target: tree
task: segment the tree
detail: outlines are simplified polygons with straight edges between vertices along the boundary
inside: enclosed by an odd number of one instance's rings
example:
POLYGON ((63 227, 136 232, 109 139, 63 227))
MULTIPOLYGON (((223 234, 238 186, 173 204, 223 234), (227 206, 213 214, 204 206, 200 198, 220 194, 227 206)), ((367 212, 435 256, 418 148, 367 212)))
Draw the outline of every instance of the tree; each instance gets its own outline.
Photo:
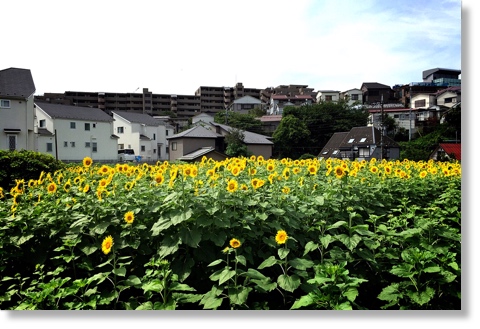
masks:
POLYGON ((304 142, 309 140, 310 132, 305 123, 293 115, 287 115, 282 117, 279 125, 273 134, 273 138, 275 151, 279 157, 283 158, 287 157, 296 159, 297 158, 306 152, 306 146, 309 145, 304 142))
POLYGON ((260 120, 258 120, 256 116, 252 114, 242 114, 235 112, 229 111, 226 118, 225 116, 225 112, 217 112, 214 117, 214 122, 228 125, 228 126, 246 131, 262 134, 262 125, 260 120))
POLYGON ((243 156, 248 157, 253 154, 249 151, 248 151, 247 147, 244 142, 244 133, 239 129, 233 128, 229 132, 225 137, 225 141, 227 145, 225 152, 229 157, 238 157, 243 156))

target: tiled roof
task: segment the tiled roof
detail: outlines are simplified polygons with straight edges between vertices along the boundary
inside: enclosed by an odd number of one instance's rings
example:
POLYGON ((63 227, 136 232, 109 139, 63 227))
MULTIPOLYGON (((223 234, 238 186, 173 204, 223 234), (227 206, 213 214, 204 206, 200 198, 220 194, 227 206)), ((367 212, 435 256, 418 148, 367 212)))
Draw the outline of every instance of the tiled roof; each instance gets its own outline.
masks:
MULTIPOLYGON (((350 148, 354 143, 356 146, 369 145, 378 145, 382 142, 382 138, 380 130, 372 126, 364 126, 362 127, 353 127, 347 134, 342 142, 339 146, 341 148, 350 148)), ((399 147, 398 143, 389 137, 384 135, 383 138, 383 145, 387 147, 399 147)))
POLYGON ((457 93, 455 94, 461 93, 461 86, 452 86, 438 91, 437 92, 433 94, 438 97, 440 95, 446 92, 450 92, 457 93))
POLYGON ((261 104, 261 100, 258 99, 249 95, 247 95, 233 101, 234 104, 261 104))
POLYGON ((88 107, 83 107, 67 105, 59 104, 54 104, 46 102, 35 102, 36 106, 41 109, 53 119, 69 119, 91 121, 95 121, 112 122, 115 120, 113 118, 102 110, 98 108, 88 107))
POLYGON ((339 146, 344 139, 347 134, 348 136, 348 132, 335 132, 326 144, 322 149, 318 157, 328 158, 332 156, 335 150, 339 151, 339 146))
MULTIPOLYGON (((244 135, 244 143, 247 144, 272 144, 273 146, 273 142, 271 141, 269 136, 267 136, 247 131, 243 130, 242 131, 244 135)), ((228 132, 234 128, 231 127, 227 125, 216 123, 209 123, 213 126, 217 126, 223 129, 224 131, 228 132)))
MULTIPOLYGON (((215 151, 215 148, 213 147, 202 147, 202 148, 182 156, 176 160, 187 161, 191 161, 199 158, 212 152, 216 152, 220 154, 220 152, 215 151)), ((226 154, 225 157, 226 159, 226 154)))
POLYGON ((36 89, 34 83, 31 72, 27 69, 13 68, 7 68, 9 69, 0 70, 0 96, 4 97, 19 98, 27 98, 32 95, 33 95, 36 89))
POLYGON ((264 115, 258 119, 262 122, 280 122, 282 118, 282 115, 264 115))
POLYGON ((442 68, 436 68, 432 69, 426 70, 422 72, 423 79, 425 79, 432 74, 436 72, 442 72, 454 75, 454 74, 457 75, 461 74, 461 70, 450 69, 442 68))
POLYGON ((136 123, 143 124, 150 126, 159 126, 160 124, 159 122, 160 120, 153 117, 147 114, 134 112, 122 111, 113 111, 111 112, 121 117, 132 123, 136 123))
POLYGON ((387 85, 382 84, 375 82, 365 82, 362 84, 362 88, 364 86, 368 88, 366 89, 390 89, 391 87, 387 85))
POLYGON ((439 146, 444 150, 446 154, 452 154, 452 152, 455 156, 456 160, 461 160, 461 143, 440 143, 439 146))
POLYGON ((167 138, 167 139, 184 138, 213 138, 224 137, 220 134, 218 134, 211 130, 199 125, 193 127, 179 133, 167 138))

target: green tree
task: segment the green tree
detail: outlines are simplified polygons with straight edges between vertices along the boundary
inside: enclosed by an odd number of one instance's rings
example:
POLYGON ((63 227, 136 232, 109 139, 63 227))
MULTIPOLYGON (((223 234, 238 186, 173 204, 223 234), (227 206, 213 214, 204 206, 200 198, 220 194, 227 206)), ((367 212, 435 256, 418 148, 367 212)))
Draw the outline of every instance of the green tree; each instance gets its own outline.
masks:
POLYGON ((304 143, 309 139, 310 133, 306 124, 294 115, 284 115, 279 125, 272 136, 273 137, 275 152, 280 157, 287 157, 296 159, 304 153, 308 153, 305 146, 309 144, 304 143))
POLYGON ((227 125, 231 127, 251 132, 262 134, 262 125, 260 120, 258 120, 256 116, 252 114, 243 114, 235 112, 229 111, 225 118, 225 112, 217 112, 214 117, 214 122, 227 125))
POLYGON ((248 151, 247 147, 244 142, 244 135, 243 131, 239 129, 234 128, 229 131, 229 133, 225 136, 225 140, 227 145, 225 152, 229 157, 238 157, 243 156, 248 157, 253 154, 249 151, 248 151))

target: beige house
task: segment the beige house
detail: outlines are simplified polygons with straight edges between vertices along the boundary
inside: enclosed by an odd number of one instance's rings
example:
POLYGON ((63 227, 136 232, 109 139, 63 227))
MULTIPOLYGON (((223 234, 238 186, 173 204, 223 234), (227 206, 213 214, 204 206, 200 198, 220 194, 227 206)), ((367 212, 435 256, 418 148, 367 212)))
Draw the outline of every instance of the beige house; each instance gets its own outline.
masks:
POLYGON ((35 87, 30 69, 9 68, 0 71, 0 150, 34 150, 34 138, 35 134, 34 127, 34 97, 35 87))

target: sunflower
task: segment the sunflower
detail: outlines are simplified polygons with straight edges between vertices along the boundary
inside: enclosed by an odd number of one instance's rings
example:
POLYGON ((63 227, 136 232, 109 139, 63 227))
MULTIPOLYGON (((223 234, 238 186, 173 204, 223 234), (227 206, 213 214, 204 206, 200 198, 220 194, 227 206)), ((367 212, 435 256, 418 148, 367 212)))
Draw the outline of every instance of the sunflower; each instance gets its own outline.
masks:
POLYGON ((314 165, 309 165, 308 167, 308 171, 311 175, 315 175, 317 174, 317 170, 318 170, 316 166, 314 165))
POLYGON ((86 167, 90 167, 92 165, 93 161, 90 157, 85 157, 83 160, 83 165, 86 167))
POLYGON ((103 254, 108 254, 110 252, 113 245, 113 239, 111 235, 109 235, 103 240, 102 245, 102 251, 105 253, 103 254))
POLYGON ((155 180, 157 184, 162 184, 164 181, 165 180, 163 175, 162 174, 158 174, 155 176, 155 180))
POLYGON ((231 170, 232 175, 237 176, 238 176, 241 170, 239 166, 234 166, 231 170))
MULTIPOLYGON (((371 166, 370 168, 370 172, 374 174, 378 173, 378 167, 374 166, 371 166)), ((373 157, 372 159, 374 159, 373 157)))
POLYGON ((275 238, 275 242, 276 240, 277 244, 285 244, 288 238, 287 232, 283 230, 279 230, 276 235, 275 238))
POLYGON ((238 188, 238 183, 237 181, 232 179, 233 180, 229 180, 227 186, 227 191, 231 193, 236 191, 238 188))
POLYGON ((63 187, 64 191, 68 193, 71 187, 71 182, 69 178, 68 180, 64 185, 63 187))
POLYGON ((261 179, 255 178, 251 180, 251 184, 254 189, 257 189, 264 185, 265 181, 261 179))
POLYGON ((273 162, 271 162, 267 164, 267 170, 271 172, 272 171, 275 169, 275 166, 273 162))
POLYGON ((341 178, 342 178, 345 174, 344 168, 341 166, 336 166, 334 170, 335 174, 336 177, 340 179, 341 178))
POLYGON ((133 211, 128 211, 128 212, 124 214, 124 220, 125 220, 127 224, 132 224, 134 220, 134 215, 133 211))
POLYGON ((108 180, 104 178, 100 180, 99 185, 99 186, 103 188, 107 186, 108 184, 108 180))
POLYGON ((230 246, 235 249, 241 246, 241 242, 238 239, 234 238, 230 240, 230 246))
POLYGON ((47 187, 48 194, 49 193, 55 193, 57 190, 57 186, 55 182, 51 182, 47 187))
POLYGON ((290 187, 286 186, 285 185, 282 189, 282 191, 284 194, 288 194, 290 191, 290 187))
POLYGON ((89 184, 86 184, 83 189, 83 192, 86 193, 88 192, 90 188, 89 184))
POLYGON ((423 179, 424 178, 427 176, 427 171, 421 171, 419 175, 419 177, 423 179))

